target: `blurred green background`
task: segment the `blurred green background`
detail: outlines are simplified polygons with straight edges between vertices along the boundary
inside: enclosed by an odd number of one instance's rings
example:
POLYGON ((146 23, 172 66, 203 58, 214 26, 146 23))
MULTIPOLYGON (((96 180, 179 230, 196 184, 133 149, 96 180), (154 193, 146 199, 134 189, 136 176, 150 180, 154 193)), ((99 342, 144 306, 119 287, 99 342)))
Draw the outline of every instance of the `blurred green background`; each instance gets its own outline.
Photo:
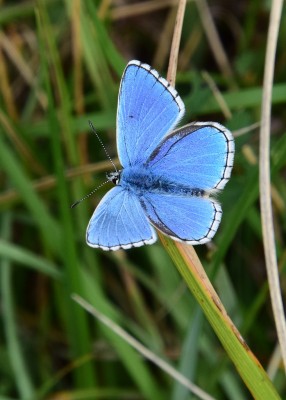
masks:
MULTIPOLYGON (((0 297, 0 399, 191 399, 196 398, 158 368, 146 361, 112 332, 93 319, 71 299, 71 293, 78 293, 216 399, 247 399, 251 397, 161 244, 126 251, 106 252, 90 248, 85 244, 85 229, 95 207, 110 185, 103 186, 93 197, 71 210, 69 205, 105 181, 105 171, 113 170, 101 146, 89 129, 88 120, 93 122, 110 155, 116 160, 116 117, 117 97, 121 74, 128 61, 135 59, 149 63, 165 77, 177 9, 175 1, 127 1, 61 0, 17 1, 1 0, 0 5, 0 223, 0 297)), ((286 397, 286 384, 282 365, 277 356, 277 340, 270 302, 262 245, 257 164, 259 124, 267 29, 271 3, 267 1, 233 1, 211 0, 206 10, 200 1, 187 3, 180 50, 176 86, 186 105, 186 115, 182 123, 197 120, 221 122, 234 132, 236 139, 236 155, 232 178, 219 198, 224 212, 221 225, 212 243, 195 248, 229 314, 261 363, 268 371, 281 397, 286 397), (216 42, 206 18, 210 12, 220 38, 216 42)), ((272 195, 282 289, 286 291, 285 268, 286 191, 285 180, 286 148, 285 122, 286 82, 286 17, 284 8, 277 52, 273 101, 272 136, 272 195)))

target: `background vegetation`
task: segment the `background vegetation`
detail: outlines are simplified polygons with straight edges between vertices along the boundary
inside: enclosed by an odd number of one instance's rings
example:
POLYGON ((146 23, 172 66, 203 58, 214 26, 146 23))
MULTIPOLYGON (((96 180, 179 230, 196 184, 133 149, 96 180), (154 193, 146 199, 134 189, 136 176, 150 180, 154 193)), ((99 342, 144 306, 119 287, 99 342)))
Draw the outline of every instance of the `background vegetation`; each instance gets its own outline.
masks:
MULTIPOLYGON (((1 209, 0 262, 1 319, 0 334, 0 399, 191 399, 192 395, 157 367, 146 361, 114 333, 92 318, 71 299, 71 293, 78 293, 159 356, 165 359, 183 374, 217 399, 248 399, 250 395, 161 244, 112 253, 90 248, 85 244, 85 229, 94 208, 109 186, 104 186, 89 200, 71 211, 70 204, 103 182, 105 172, 112 169, 99 143, 89 129, 88 120, 92 120, 111 156, 116 157, 115 126, 118 88, 123 69, 129 60, 138 59, 151 65, 165 77, 176 14, 176 2, 155 0, 141 2, 76 0, 2 1, 0 12, 0 205, 1 209)), ((286 396, 285 377, 277 348, 277 337, 270 303, 262 243, 258 183, 258 136, 265 52, 270 3, 255 0, 235 2, 212 0, 206 10, 200 2, 188 2, 184 22, 176 86, 186 105, 186 114, 183 123, 194 120, 213 120, 225 124, 236 135, 236 154, 233 176, 220 198, 224 213, 220 228, 211 245, 195 247, 228 312, 254 353, 268 372, 282 398, 286 396), (221 39, 216 41, 210 30, 209 10, 221 39)), ((273 93, 272 144, 272 195, 282 289, 286 291, 285 270, 286 188, 285 184, 286 140, 285 130, 286 64, 285 51, 286 17, 284 8, 278 45, 273 93)))

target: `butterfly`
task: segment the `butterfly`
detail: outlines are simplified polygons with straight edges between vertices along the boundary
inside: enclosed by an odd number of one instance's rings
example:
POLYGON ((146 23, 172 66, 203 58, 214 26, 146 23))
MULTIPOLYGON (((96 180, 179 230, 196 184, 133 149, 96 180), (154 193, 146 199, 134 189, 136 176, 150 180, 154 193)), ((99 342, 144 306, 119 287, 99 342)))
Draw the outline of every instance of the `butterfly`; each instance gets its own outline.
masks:
POLYGON ((102 199, 95 210, 87 227, 86 240, 89 246, 106 250, 127 249, 153 243, 157 240, 156 229, 175 240, 193 245, 206 243, 214 237, 221 220, 222 210, 214 195, 225 186, 230 177, 234 158, 234 140, 230 131, 217 122, 194 122, 180 128, 173 130, 184 114, 185 106, 176 90, 149 65, 134 60, 129 62, 124 71, 121 81, 119 93, 117 115, 117 150, 122 169, 110 173, 106 176, 115 186, 102 199))

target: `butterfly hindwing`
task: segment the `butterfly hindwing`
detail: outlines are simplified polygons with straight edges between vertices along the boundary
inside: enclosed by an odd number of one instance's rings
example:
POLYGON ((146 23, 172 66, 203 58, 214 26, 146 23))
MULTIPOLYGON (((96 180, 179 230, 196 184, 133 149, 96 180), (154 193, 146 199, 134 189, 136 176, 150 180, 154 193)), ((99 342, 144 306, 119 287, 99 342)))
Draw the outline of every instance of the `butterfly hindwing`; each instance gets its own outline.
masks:
POLYGON ((157 238, 156 232, 150 224, 138 199, 135 195, 120 186, 116 186, 109 191, 103 198, 95 210, 87 228, 86 237, 87 243, 92 247, 98 247, 104 250, 117 250, 121 248, 128 249, 128 248, 141 246, 145 244, 150 244, 155 242, 157 238))
POLYGON ((117 146, 119 159, 123 167, 144 163, 167 133, 172 130, 184 113, 184 105, 176 90, 150 66, 134 60, 128 63, 122 78, 119 92, 117 118, 117 146))
POLYGON ((206 198, 193 196, 189 197, 161 194, 147 193, 141 199, 141 203, 151 223, 163 233, 175 240, 182 241, 193 245, 205 243, 212 239, 219 225, 221 218, 221 207, 216 201, 206 198))
POLYGON ((205 190, 220 189, 224 187, 230 176, 233 164, 234 152, 234 143, 232 135, 227 129, 218 123, 208 122, 196 122, 185 126, 169 134, 154 151, 150 157, 146 162, 146 166, 154 173, 178 184, 185 185, 192 188, 197 188, 205 190))

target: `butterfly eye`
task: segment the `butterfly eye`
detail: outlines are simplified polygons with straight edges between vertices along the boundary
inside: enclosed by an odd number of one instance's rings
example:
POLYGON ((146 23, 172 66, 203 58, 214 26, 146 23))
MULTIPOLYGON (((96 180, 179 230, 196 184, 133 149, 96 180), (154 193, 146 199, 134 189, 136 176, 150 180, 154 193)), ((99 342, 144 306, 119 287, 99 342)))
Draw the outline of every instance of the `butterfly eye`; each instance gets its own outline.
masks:
POLYGON ((106 174, 106 176, 108 180, 109 181, 116 185, 118 185, 118 184, 120 180, 120 171, 115 171, 117 172, 111 172, 106 174))

